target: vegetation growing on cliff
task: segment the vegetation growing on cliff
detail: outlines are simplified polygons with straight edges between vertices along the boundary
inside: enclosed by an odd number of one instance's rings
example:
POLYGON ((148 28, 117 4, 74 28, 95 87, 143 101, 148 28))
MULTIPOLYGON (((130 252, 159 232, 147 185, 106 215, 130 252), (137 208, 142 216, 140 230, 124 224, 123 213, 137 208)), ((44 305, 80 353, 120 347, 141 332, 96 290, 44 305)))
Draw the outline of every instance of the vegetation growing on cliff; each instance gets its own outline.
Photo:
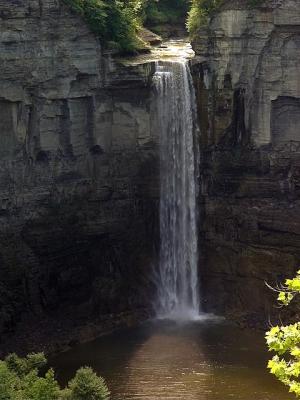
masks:
POLYGON ((144 4, 144 0, 64 0, 66 4, 70 6, 74 11, 78 13, 86 20, 92 31, 96 33, 106 44, 111 44, 118 47, 120 51, 131 52, 138 48, 140 44, 136 32, 140 25, 140 17, 144 4))
POLYGON ((145 0, 144 5, 144 18, 146 25, 153 26, 163 24, 175 24, 185 19, 189 8, 190 0, 145 0))
MULTIPOLYGON (((286 326, 278 326, 272 327, 266 335, 266 338, 269 350, 277 354, 269 361, 268 366, 270 372, 276 376, 279 381, 289 387, 289 391, 299 397, 300 397, 300 322, 295 322, 297 323, 286 326)), ((279 289, 278 300, 282 306, 287 306, 300 292, 300 271, 298 271, 297 276, 293 279, 286 280, 285 284, 279 289)))
MULTIPOLYGON (((193 37, 198 32, 201 27, 207 24, 209 19, 215 11, 217 11, 222 4, 226 3, 226 0, 191 0, 191 5, 190 10, 188 14, 187 24, 188 30, 193 37)), ((255 7, 260 5, 264 0, 247 0, 248 7, 255 7)))
POLYGON ((79 14, 86 20, 92 31, 96 33, 106 45, 113 46, 126 53, 134 52, 145 45, 139 37, 138 32, 142 25, 155 25, 171 23, 172 24, 184 19, 188 11, 189 5, 189 0, 64 0, 73 10, 79 14))
POLYGON ((187 25, 189 33, 192 35, 196 34, 201 26, 207 23, 209 17, 223 2, 223 0, 192 0, 190 10, 188 16, 187 25))
MULTIPOLYGON (((205 25, 210 17, 226 0, 64 0, 74 11, 78 13, 86 20, 93 32, 97 34, 105 44, 118 48, 122 52, 130 53, 145 47, 145 45, 139 37, 138 32, 142 25, 153 27, 165 24, 175 24, 185 19, 188 14, 187 25, 189 31, 192 36, 196 34, 201 26, 205 25)), ((256 6, 262 3, 263 0, 247 0, 250 6, 256 6)))
POLYGON ((61 389, 55 378, 54 371, 50 369, 44 373, 40 372, 45 368, 47 361, 43 353, 29 355, 25 358, 20 358, 14 354, 9 355, 4 361, 0 361, 0 399, 7 400, 109 400, 109 392, 103 378, 99 377, 89 368, 85 367, 78 370, 75 376, 69 383, 66 389, 61 389))

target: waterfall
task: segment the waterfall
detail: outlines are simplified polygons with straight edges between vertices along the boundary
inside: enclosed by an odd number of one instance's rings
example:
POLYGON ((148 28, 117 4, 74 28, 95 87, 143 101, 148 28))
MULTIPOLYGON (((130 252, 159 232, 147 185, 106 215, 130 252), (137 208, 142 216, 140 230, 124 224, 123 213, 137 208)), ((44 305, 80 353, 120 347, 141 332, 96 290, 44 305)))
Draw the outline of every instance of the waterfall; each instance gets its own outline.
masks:
POLYGON ((188 62, 183 60, 179 61, 157 62, 154 83, 156 110, 160 135, 160 248, 158 281, 157 285, 158 295, 156 307, 157 315, 163 317, 189 319, 199 314, 198 259, 197 210, 197 153, 197 147, 195 137, 197 125, 196 104, 195 93, 188 62))

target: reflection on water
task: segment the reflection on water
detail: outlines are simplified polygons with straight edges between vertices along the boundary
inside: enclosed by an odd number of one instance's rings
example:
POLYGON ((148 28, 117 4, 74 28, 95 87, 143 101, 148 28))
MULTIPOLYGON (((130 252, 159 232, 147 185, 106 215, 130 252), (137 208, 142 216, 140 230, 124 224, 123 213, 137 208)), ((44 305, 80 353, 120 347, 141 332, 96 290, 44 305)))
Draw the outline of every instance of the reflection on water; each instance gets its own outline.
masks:
POLYGON ((179 324, 168 322, 149 323, 139 328, 121 331, 87 344, 81 345, 69 352, 61 355, 51 362, 58 372, 60 380, 64 383, 74 375, 76 369, 82 365, 89 365, 106 378, 113 395, 112 400, 166 399, 173 400, 226 400, 230 399, 249 400, 287 400, 291 398, 286 391, 265 369, 267 356, 264 343, 263 334, 242 331, 229 325, 212 320, 210 321, 196 321, 186 324, 179 324))

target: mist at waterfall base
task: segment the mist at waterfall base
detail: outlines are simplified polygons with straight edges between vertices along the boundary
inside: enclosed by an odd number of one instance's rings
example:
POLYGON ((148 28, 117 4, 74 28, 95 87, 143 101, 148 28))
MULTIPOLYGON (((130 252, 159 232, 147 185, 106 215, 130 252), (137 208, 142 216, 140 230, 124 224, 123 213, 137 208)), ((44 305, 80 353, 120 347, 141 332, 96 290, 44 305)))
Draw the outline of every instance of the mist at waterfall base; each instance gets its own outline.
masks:
POLYGON ((188 62, 184 60, 175 61, 156 61, 156 71, 153 78, 154 98, 156 109, 157 127, 160 133, 160 243, 159 266, 156 282, 158 295, 156 300, 155 307, 157 317, 178 320, 188 320, 200 318, 200 307, 198 277, 198 243, 197 226, 198 222, 197 207, 198 153, 196 137, 198 133, 196 107, 196 98, 188 62))

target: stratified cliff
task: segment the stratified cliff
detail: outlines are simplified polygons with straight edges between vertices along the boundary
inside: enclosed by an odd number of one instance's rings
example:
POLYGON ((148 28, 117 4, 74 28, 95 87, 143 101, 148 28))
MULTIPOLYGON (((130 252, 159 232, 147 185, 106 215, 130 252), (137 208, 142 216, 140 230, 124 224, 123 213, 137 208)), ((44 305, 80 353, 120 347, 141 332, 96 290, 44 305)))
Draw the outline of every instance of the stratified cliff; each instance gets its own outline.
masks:
MULTIPOLYGON (((157 139, 151 128, 151 64, 126 68, 116 64, 103 50, 99 41, 82 20, 65 6, 62 0, 0 0, 0 288, 0 336, 5 340, 3 333, 12 333, 31 325, 28 344, 39 347, 39 332, 44 330, 50 342, 66 328, 74 333, 75 340, 80 340, 80 327, 92 321, 88 335, 93 336, 100 332, 104 325, 109 328, 122 317, 142 312, 148 306, 152 287, 148 277, 155 252, 158 190, 157 139)), ((9 350, 2 345, 3 352, 9 350)))
POLYGON ((194 45, 198 58, 194 66, 194 74, 198 87, 198 97, 202 135, 202 179, 203 209, 202 222, 203 250, 201 268, 203 276, 202 289, 207 309, 230 315, 244 317, 253 324, 268 322, 268 315, 273 313, 274 298, 264 281, 273 284, 294 273, 300 262, 300 44, 300 2, 296 0, 273 0, 262 2, 259 8, 251 8, 248 1, 227 1, 219 13, 213 16, 207 28, 203 28, 195 40, 194 45))

